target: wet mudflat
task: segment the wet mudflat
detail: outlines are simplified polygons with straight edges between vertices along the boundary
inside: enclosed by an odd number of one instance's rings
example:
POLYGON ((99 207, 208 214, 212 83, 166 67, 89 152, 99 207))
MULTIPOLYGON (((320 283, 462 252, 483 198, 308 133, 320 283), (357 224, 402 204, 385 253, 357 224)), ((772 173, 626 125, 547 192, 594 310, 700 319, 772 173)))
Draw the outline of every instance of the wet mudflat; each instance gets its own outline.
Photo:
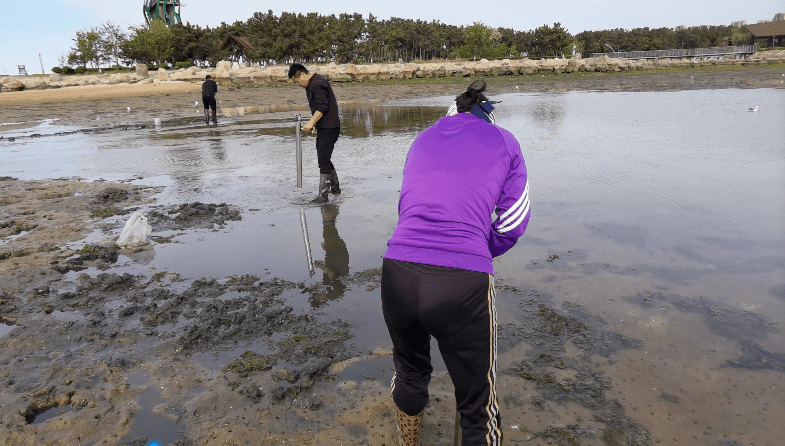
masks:
MULTIPOLYGON (((343 131, 334 156, 344 191, 327 206, 309 206, 317 176, 312 137, 305 138, 304 190, 295 187, 293 116, 297 108, 230 110, 217 127, 182 114, 158 128, 130 123, 100 129, 51 121, 17 132, 13 142, 2 141, 3 175, 19 179, 2 181, 0 325, 0 437, 8 444, 145 444, 149 439, 182 444, 390 444, 393 408, 388 389, 392 363, 378 298, 380 256, 396 223, 397 195, 405 154, 414 136, 440 116, 450 97, 398 100, 388 105, 344 105, 343 131), (131 209, 145 209, 153 228, 153 246, 135 253, 112 245, 131 209), (308 265, 303 232, 304 226, 314 262, 308 265)), ((511 93, 499 95, 498 122, 518 136, 530 171, 533 222, 517 248, 495 262, 500 322, 499 388, 506 441, 512 444, 609 445, 685 444, 716 445, 777 445, 785 432, 777 421, 785 414, 783 331, 779 316, 785 309, 784 233, 785 195, 782 89, 655 92, 511 93)), ((451 384, 435 352, 436 370, 426 419, 424 444, 452 445, 454 406, 451 384)))

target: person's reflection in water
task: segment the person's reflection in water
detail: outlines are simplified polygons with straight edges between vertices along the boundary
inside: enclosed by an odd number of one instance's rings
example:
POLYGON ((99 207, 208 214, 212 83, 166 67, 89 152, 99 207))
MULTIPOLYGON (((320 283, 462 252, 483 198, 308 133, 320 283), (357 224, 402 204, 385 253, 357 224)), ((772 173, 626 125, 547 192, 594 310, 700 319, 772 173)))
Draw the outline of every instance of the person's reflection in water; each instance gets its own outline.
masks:
POLYGON ((323 273, 323 284, 310 296, 311 307, 318 308, 330 301, 338 300, 343 297, 347 286, 340 279, 349 273, 349 254, 345 242, 341 239, 336 226, 336 222, 339 210, 337 206, 332 204, 325 204, 320 207, 323 220, 323 240, 322 247, 325 253, 324 261, 314 261, 315 267, 321 269, 323 273))
POLYGON ((221 163, 225 162, 227 158, 223 140, 219 131, 207 131, 207 135, 210 137, 209 142, 209 147, 211 154, 215 160, 221 162, 221 163))

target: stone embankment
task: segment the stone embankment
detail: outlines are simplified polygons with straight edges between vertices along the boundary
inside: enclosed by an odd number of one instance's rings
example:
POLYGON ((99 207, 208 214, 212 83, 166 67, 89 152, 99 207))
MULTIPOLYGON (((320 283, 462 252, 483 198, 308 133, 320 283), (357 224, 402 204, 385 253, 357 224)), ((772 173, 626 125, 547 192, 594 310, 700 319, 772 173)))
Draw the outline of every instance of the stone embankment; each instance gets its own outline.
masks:
MULTIPOLYGON (((357 65, 346 64, 308 65, 309 70, 320 74, 334 82, 355 82, 367 80, 380 80, 422 78, 551 74, 581 72, 613 72, 647 70, 662 68, 691 68, 718 65, 765 65, 785 62, 785 50, 773 50, 753 54, 744 59, 688 60, 668 59, 637 61, 604 57, 586 59, 579 58, 531 60, 526 58, 518 60, 486 60, 463 62, 435 62, 357 65)), ((210 74, 219 84, 230 85, 284 83, 288 81, 287 76, 288 65, 263 67, 259 66, 232 68, 231 62, 221 60, 215 68, 190 67, 186 69, 149 71, 146 65, 136 65, 136 73, 107 73, 96 75, 76 75, 64 76, 54 73, 47 77, 37 76, 0 76, 0 91, 40 90, 65 87, 92 85, 113 85, 123 83, 155 83, 172 81, 201 82, 210 74)))

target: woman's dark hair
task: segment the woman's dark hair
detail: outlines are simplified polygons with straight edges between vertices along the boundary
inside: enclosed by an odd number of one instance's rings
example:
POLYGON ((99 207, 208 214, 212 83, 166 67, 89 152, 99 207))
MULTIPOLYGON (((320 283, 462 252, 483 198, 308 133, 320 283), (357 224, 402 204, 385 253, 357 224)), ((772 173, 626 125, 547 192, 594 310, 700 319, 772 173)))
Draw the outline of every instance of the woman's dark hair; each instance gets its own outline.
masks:
POLYGON ((458 112, 461 113, 469 111, 478 103, 482 101, 487 101, 487 98, 482 94, 486 88, 486 83, 482 80, 477 80, 471 83, 465 92, 458 96, 457 96, 455 100, 458 112))
POLYGON ((292 77, 296 76, 301 72, 307 74, 309 73, 307 69, 301 64, 297 63, 291 65, 288 72, 288 76, 287 77, 291 79, 292 77))

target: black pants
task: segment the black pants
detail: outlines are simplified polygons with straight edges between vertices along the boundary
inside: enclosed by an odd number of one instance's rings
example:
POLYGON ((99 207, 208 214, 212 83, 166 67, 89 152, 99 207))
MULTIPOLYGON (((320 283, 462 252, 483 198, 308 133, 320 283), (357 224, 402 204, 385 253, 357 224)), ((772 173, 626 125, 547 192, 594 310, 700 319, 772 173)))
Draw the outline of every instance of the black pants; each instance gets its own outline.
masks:
POLYGON ((317 157, 320 174, 330 174, 334 167, 331 161, 331 158, 334 146, 339 136, 340 128, 333 128, 317 129, 316 147, 317 153, 317 157))
POLYGON ((500 445, 502 438, 501 425, 496 388, 496 318, 493 276, 486 273, 385 259, 383 263, 381 283, 382 310, 393 344, 393 357, 395 372, 392 384, 393 399, 397 407, 408 415, 416 415, 424 409, 428 401, 428 385, 431 377, 430 338, 435 338, 454 385, 457 408, 461 415, 462 445, 500 445))
POLYGON ((203 100, 204 108, 205 109, 211 108, 213 116, 215 116, 216 110, 216 100, 214 96, 206 96, 202 95, 203 100))

